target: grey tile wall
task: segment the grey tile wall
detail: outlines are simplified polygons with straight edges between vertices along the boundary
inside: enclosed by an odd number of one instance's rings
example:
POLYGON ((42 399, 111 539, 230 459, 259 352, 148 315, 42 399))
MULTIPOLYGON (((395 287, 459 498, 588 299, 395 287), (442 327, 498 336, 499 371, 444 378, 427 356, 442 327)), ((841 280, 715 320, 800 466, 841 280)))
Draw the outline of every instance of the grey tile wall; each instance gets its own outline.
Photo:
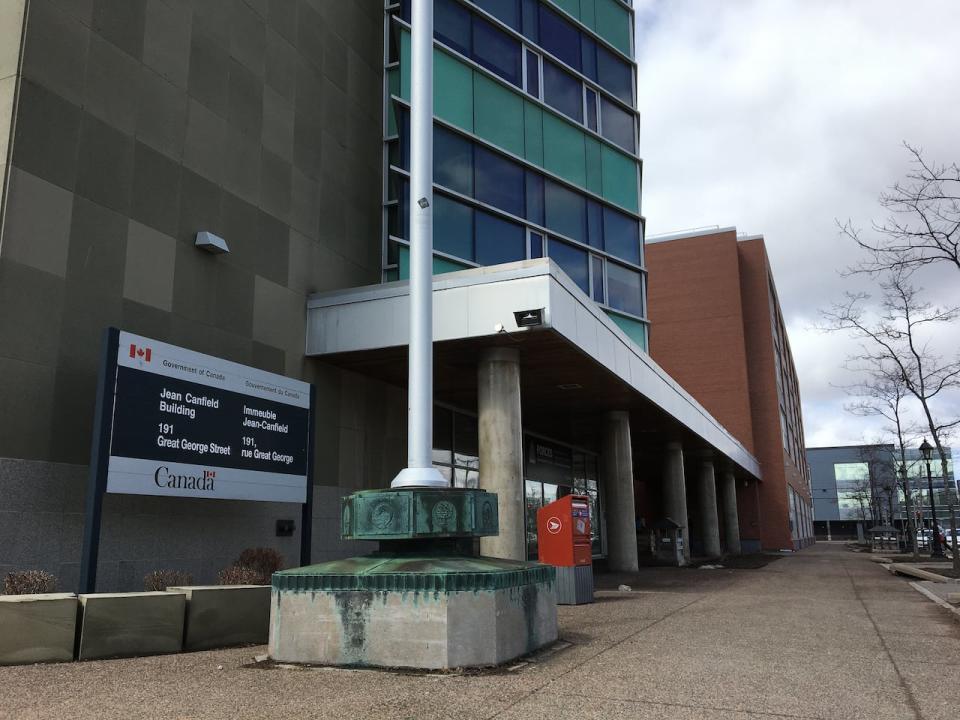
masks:
MULTIPOLYGON (((379 2, 330 0, 30 0, 19 76, 11 148, 3 155, 12 165, 4 198, 0 247, 0 466, 0 496, 22 499, 2 504, 4 533, 18 527, 16 544, 0 541, 0 569, 39 564, 75 583, 101 331, 108 324, 319 384, 316 483, 331 490, 384 485, 403 462, 403 392, 303 359, 306 294, 379 281, 383 6, 379 2), (232 253, 214 257, 192 247, 200 229, 225 236, 232 253), (55 506, 36 508, 30 504, 59 483, 55 506)), ((131 588, 152 565, 179 563, 205 581, 246 545, 287 543, 285 555, 296 557, 295 542, 274 538, 273 521, 299 513, 276 505, 117 497, 108 501, 104 529, 103 588, 131 588)), ((317 537, 335 545, 318 553, 342 553, 329 509, 317 516, 317 537)), ((3 10, 0 14, 2 38, 20 31, 3 10)))

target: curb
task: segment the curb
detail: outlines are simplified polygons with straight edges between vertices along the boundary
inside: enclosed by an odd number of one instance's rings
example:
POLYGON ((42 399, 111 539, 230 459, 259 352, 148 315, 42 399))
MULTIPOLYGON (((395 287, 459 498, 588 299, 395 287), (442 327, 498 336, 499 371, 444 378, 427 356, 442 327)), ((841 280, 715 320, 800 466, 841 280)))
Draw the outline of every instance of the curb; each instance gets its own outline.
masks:
POLYGON ((909 585, 922 594, 954 615, 956 620, 960 623, 960 609, 956 608, 922 586, 917 582, 909 582, 909 585))

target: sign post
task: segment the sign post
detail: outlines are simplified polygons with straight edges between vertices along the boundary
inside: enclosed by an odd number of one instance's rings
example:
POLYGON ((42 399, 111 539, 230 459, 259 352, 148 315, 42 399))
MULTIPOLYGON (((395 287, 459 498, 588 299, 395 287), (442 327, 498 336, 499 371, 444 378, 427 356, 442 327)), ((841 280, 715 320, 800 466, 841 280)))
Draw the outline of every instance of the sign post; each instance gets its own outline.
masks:
POLYGON ((82 593, 95 591, 103 494, 109 493, 301 503, 301 563, 309 565, 312 522, 313 409, 315 402, 315 389, 307 383, 111 328, 105 332, 103 361, 100 370, 91 459, 80 583, 82 593))

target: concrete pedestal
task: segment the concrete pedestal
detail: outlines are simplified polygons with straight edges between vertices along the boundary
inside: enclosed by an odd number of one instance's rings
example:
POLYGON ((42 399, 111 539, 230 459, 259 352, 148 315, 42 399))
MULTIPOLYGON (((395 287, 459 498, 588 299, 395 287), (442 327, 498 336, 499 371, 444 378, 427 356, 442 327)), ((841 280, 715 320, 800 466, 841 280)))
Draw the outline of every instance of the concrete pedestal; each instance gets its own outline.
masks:
POLYGON ((715 472, 712 460, 702 460, 698 479, 699 485, 699 504, 703 550, 708 557, 720 557, 722 553, 720 542, 719 525, 717 506, 715 472))
POLYGON ((682 550, 685 563, 690 561, 688 516, 687 509, 683 454, 681 443, 673 442, 667 445, 665 458, 663 484, 665 503, 664 514, 680 526, 682 541, 682 550))
POLYGON ((606 490, 607 500, 608 565, 613 572, 638 572, 638 564, 636 524, 633 479, 633 470, 629 414, 621 410, 605 413, 603 420, 603 433, 601 459, 601 478, 606 490))
POLYGON ((742 550, 740 540, 735 477, 731 471, 723 471, 720 484, 721 492, 721 501, 723 509, 725 550, 728 555, 740 555, 742 550))
POLYGON ((556 567, 556 588, 557 604, 572 605, 586 604, 594 602, 594 585, 592 565, 556 567))
POLYGON ((27 664, 45 662, 68 662, 73 660, 78 599, 74 594, 55 594, 14 595, 0 597, 0 665, 27 664))
POLYGON ((556 586, 554 568, 540 564, 489 558, 386 557, 374 555, 279 572, 273 576, 269 652, 274 661, 307 664, 445 669, 502 664, 557 640, 556 586))
POLYGON ((517 560, 526 560, 526 546, 524 530, 523 462, 519 351, 513 348, 489 348, 482 353, 478 366, 478 435, 480 475, 479 480, 480 488, 497 494, 500 534, 481 538, 480 551, 482 555, 517 560))

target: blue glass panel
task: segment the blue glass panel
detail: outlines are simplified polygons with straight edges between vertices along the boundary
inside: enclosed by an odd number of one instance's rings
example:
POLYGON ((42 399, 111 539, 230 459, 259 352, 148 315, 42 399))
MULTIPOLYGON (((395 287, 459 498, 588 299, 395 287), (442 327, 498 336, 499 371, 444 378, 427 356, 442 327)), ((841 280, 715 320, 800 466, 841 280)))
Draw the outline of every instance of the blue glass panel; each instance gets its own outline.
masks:
POLYGON ((595 301, 601 303, 605 302, 603 283, 603 260, 598 256, 591 255, 592 284, 592 296, 595 301))
POLYGON ((586 124, 589 129, 595 132, 598 130, 597 117, 597 93, 588 88, 585 91, 586 124))
POLYGON ((583 74, 595 82, 597 82, 597 45, 595 41, 586 34, 581 34, 581 50, 582 70, 583 74))
POLYGON ((518 87, 522 85, 521 76, 521 43, 479 17, 473 17, 473 58, 477 63, 518 87))
POLYGON ((632 106, 633 102, 633 76, 631 66, 602 47, 598 46, 597 51, 598 66, 597 71, 598 83, 617 97, 632 106))
POLYGON ((640 264, 640 246, 639 221, 608 207, 604 207, 604 249, 610 254, 632 263, 640 264))
POLYGON ((475 4, 515 30, 521 31, 520 0, 474 0, 475 4))
POLYGON ((434 125, 434 181, 438 184, 466 195, 473 197, 473 144, 465 138, 438 125, 434 125))
POLYGON ((602 225, 603 211, 600 204, 591 200, 587 200, 587 222, 588 232, 587 241, 590 246, 600 249, 604 247, 603 242, 602 225))
POLYGON ((503 156, 476 145, 474 154, 475 164, 475 196, 478 200, 518 216, 523 217, 525 210, 524 191, 525 187, 524 168, 503 156))
POLYGON ((530 258, 540 258, 544 257, 544 237, 537 233, 530 233, 530 258))
POLYGON ((457 201, 435 192, 434 197, 434 249, 467 260, 473 260, 474 256, 473 247, 473 209, 457 201))
POLYGON ((545 204, 546 226, 551 229, 578 241, 586 243, 586 201, 585 197, 554 182, 547 180, 545 184, 545 204))
POLYGON ((582 82, 566 72, 552 62, 543 59, 543 84, 544 102, 548 105, 578 122, 582 124, 583 118, 582 82))
POLYGON ((454 0, 435 0, 434 11, 434 35, 440 41, 468 57, 471 55, 471 14, 465 7, 454 0))
POLYGON ((589 294, 589 279, 588 256, 586 252, 563 242, 550 237, 549 242, 549 255, 584 292, 589 294))
POLYGON ((545 226, 544 195, 544 177, 538 173, 531 171, 526 171, 526 219, 541 226, 545 226))
POLYGON ((409 23, 411 19, 411 0, 400 0, 400 17, 409 23))
POLYGON ((534 43, 539 44, 538 0, 522 0, 522 32, 524 36, 534 43))
POLYGON ((526 90, 531 96, 540 99, 539 55, 526 49, 526 90))
POLYGON ((577 29, 545 5, 541 3, 539 20, 540 38, 540 46, 565 63, 577 70, 581 70, 580 41, 580 34, 577 29))
POLYGON ((608 261, 607 265, 608 303, 611 307, 639 316, 643 316, 642 285, 641 273, 608 261))
POLYGON ((526 246, 525 229, 520 225, 508 221, 477 209, 476 214, 476 262, 482 265, 493 265, 525 259, 526 255, 526 246))
POLYGON ((602 96, 600 99, 602 136, 608 139, 623 148, 631 152, 635 152, 635 135, 633 115, 602 96))
POLYGON ((391 173, 390 180, 391 189, 389 194, 399 201, 388 209, 388 233, 393 236, 405 239, 408 237, 409 223, 409 198, 408 183, 404 177, 391 173))

